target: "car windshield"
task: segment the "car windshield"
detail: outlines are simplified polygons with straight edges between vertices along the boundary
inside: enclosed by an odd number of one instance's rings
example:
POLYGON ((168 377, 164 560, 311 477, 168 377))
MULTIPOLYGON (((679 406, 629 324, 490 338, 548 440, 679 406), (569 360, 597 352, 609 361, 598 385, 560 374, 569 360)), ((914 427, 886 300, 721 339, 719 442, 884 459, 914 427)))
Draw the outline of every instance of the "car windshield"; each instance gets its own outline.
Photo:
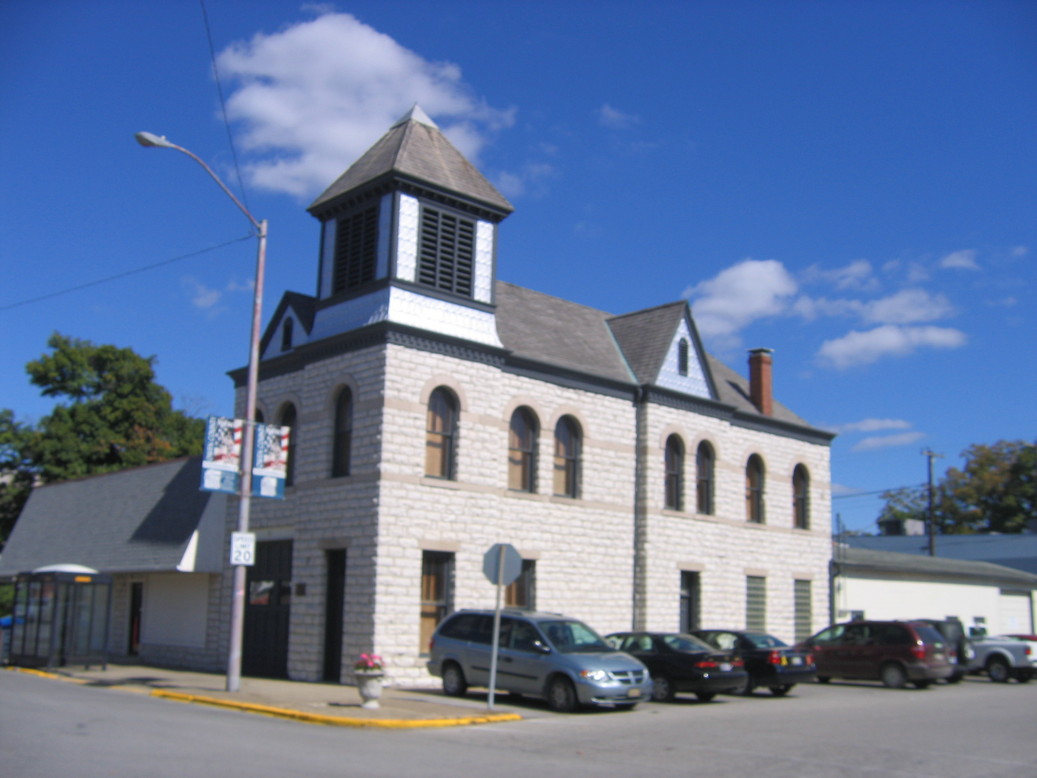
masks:
POLYGON ((574 620, 558 620, 554 621, 541 622, 539 626, 556 650, 562 653, 613 651, 596 632, 581 622, 574 620))
POLYGON ((765 649, 786 647, 787 644, 781 640, 771 635, 762 633, 746 633, 745 638, 750 641, 755 648, 765 649))
POLYGON ((670 648, 676 651, 683 652, 691 652, 714 651, 714 648, 705 642, 693 636, 684 634, 678 635, 666 635, 662 636, 662 641, 670 648))

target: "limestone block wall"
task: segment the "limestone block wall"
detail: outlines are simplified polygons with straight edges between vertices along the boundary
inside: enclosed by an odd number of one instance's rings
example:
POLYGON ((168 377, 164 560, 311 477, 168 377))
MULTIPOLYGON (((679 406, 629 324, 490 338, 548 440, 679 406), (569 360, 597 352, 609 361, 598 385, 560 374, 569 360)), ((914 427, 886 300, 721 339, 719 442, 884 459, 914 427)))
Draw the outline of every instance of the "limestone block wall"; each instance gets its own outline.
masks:
MULTIPOLYGON (((634 556, 637 413, 632 398, 565 386, 509 372, 492 363, 400 345, 381 344, 325 359, 261 382, 259 400, 265 419, 275 424, 289 401, 297 411, 295 481, 284 501, 253 499, 252 528, 260 540, 292 539, 294 544, 289 676, 301 680, 321 679, 326 618, 327 550, 347 549, 342 660, 345 675, 358 653, 373 651, 386 658, 393 684, 431 684, 420 643, 422 552, 443 551, 453 553, 452 608, 492 607, 496 591, 482 573, 483 554, 496 542, 509 542, 536 565, 536 607, 581 618, 603 633, 632 626, 634 619, 634 556), (424 473, 428 398, 441 385, 453 390, 460 405, 456 479, 429 478, 424 473), (538 419, 537 484, 533 494, 508 490, 508 428, 513 411, 527 406, 538 419), (562 416, 574 417, 582 432, 581 487, 578 499, 553 495, 554 428, 562 416), (347 477, 330 478, 335 401, 342 387, 350 388, 354 402, 352 469, 347 477)), ((699 572, 702 625, 742 626, 745 620, 746 574, 767 577, 767 629, 788 640, 793 636, 795 580, 811 580, 813 623, 827 623, 830 544, 829 447, 687 410, 651 405, 643 413, 645 544, 645 624, 654 629, 678 628, 681 571, 699 572), (680 434, 685 444, 685 511, 664 509, 664 446, 671 433, 680 434), (695 449, 707 439, 716 452, 716 512, 708 517, 695 512, 695 449), (754 526, 745 520, 745 463, 755 452, 766 464, 766 523, 754 526), (810 528, 792 528, 792 471, 800 463, 810 472, 810 528)), ((220 588, 220 613, 230 608, 230 575, 220 588)), ((228 536, 238 517, 233 499, 228 515, 228 536)), ((222 652, 226 651, 227 623, 218 625, 222 652)))
POLYGON ((629 400, 563 387, 500 371, 495 366, 398 347, 389 347, 387 368, 380 522, 375 647, 393 666, 393 682, 429 683, 419 642, 422 551, 448 551, 454 554, 453 607, 493 607, 496 589, 483 575, 483 555, 495 542, 509 542, 536 565, 536 607, 581 618, 602 632, 627 627, 631 622, 634 417, 629 400), (449 387, 460 400, 456 481, 424 476, 425 424, 429 394, 439 386, 449 387), (539 422, 536 490, 531 494, 507 489, 508 430, 512 412, 522 405, 532 410, 539 422), (582 431, 582 486, 578 499, 553 496, 554 425, 565 414, 576 418, 582 431))
MULTIPOLYGON (((323 672, 327 572, 326 551, 347 548, 343 661, 345 669, 361 651, 371 651, 374 613, 374 592, 384 370, 384 346, 373 346, 304 365, 299 371, 262 379, 258 394, 258 405, 268 423, 277 423, 287 402, 295 406, 298 421, 292 435, 296 445, 294 485, 287 488, 285 500, 253 499, 250 526, 258 541, 292 539, 293 559, 288 674, 295 680, 320 680, 323 672), (353 421, 350 474, 331 478, 335 407, 340 391, 348 387, 353 397, 353 421)), ((237 522, 237 503, 233 500, 228 515, 228 535, 237 522)), ((229 626, 225 624, 221 634, 224 645, 229 639, 229 626)), ((230 575, 226 575, 225 595, 230 603, 230 575)), ((244 404, 243 389, 238 396, 239 415, 244 404)))
POLYGON ((667 630, 679 628, 681 571, 698 572, 700 584, 700 622, 703 627, 745 627, 746 575, 766 577, 766 624, 769 631, 790 642, 794 636, 794 580, 811 581, 811 622, 819 627, 828 623, 828 562, 831 556, 829 447, 778 434, 737 426, 729 421, 667 407, 653 406, 646 416, 647 561, 646 627, 667 630), (670 434, 679 434, 685 445, 684 480, 684 511, 675 511, 664 508, 664 445, 670 434), (697 513, 695 453, 701 441, 708 441, 715 452, 715 510, 711 516, 697 513), (765 463, 764 524, 749 523, 746 518, 745 467, 750 456, 757 453, 765 463), (793 528, 792 470, 801 463, 810 472, 809 529, 793 528))

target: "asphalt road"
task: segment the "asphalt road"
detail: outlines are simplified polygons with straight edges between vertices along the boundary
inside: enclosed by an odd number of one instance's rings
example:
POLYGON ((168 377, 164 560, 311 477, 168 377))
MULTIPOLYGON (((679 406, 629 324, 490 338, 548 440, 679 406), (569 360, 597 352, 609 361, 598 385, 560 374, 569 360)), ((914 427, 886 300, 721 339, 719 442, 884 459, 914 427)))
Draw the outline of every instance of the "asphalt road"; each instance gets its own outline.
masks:
POLYGON ((515 706, 526 718, 519 722, 433 730, 386 731, 321 727, 7 672, 0 673, 0 775, 23 778, 59 776, 250 776, 531 776, 751 776, 755 778, 827 776, 898 776, 956 778, 1037 776, 1037 739, 1033 724, 1037 701, 1037 684, 994 684, 982 679, 923 690, 889 690, 873 684, 807 685, 780 700, 762 692, 751 699, 722 696, 705 705, 688 696, 671 705, 646 703, 630 713, 602 711, 556 716, 537 703, 515 706))

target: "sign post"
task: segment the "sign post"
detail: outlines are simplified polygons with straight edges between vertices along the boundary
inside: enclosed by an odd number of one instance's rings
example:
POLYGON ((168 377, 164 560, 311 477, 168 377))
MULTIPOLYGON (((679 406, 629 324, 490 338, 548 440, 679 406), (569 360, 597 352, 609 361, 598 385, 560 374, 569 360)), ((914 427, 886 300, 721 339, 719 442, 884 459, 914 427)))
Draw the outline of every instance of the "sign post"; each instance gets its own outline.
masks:
POLYGON ((498 660, 501 610, 503 588, 518 578, 521 573, 522 557, 513 545, 497 543, 493 545, 484 556, 484 573, 490 582, 496 584, 496 603, 494 619, 488 700, 487 709, 493 711, 494 705, 495 688, 498 660))

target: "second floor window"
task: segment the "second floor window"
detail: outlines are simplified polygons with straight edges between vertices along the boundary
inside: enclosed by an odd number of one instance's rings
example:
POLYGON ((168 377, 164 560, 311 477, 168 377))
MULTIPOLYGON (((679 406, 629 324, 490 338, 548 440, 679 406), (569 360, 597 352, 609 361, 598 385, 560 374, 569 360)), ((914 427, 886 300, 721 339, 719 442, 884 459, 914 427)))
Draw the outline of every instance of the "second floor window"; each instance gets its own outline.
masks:
POLYGON ((353 422, 353 407, 352 392, 347 388, 343 388, 337 397, 335 411, 333 448, 332 457, 332 477, 346 476, 350 474, 351 464, 351 449, 353 422))
POLYGON ((706 442, 701 442, 698 447, 696 457, 696 482, 697 512, 701 514, 712 515, 714 511, 714 497, 715 487, 714 482, 715 460, 714 452, 710 444, 706 442))
POLYGON ((457 402, 452 392, 441 387, 433 391, 430 397, 427 411, 425 472, 426 476, 450 479, 456 478, 456 437, 458 410, 457 402))
POLYGON ((669 509, 676 510, 683 510, 683 479, 684 457, 684 446, 679 436, 675 435, 670 435, 666 442, 664 458, 665 476, 665 497, 664 506, 669 509))
POLYGON ((579 427, 574 419, 567 416, 558 421, 555 432, 554 479, 554 494, 574 498, 579 497, 579 485, 581 445, 581 438, 579 427))
POLYGON ((804 465, 800 464, 795 467, 792 480, 793 494, 793 527, 800 529, 809 529, 809 473, 804 465))
POLYGON ((746 468, 746 517, 749 522, 758 523, 764 523, 765 518, 764 509, 764 471, 763 460, 755 454, 749 458, 746 468))
POLYGON ((536 485, 536 468, 537 424, 534 414, 527 408, 519 408, 512 415, 509 430, 508 489, 534 493, 536 485))

